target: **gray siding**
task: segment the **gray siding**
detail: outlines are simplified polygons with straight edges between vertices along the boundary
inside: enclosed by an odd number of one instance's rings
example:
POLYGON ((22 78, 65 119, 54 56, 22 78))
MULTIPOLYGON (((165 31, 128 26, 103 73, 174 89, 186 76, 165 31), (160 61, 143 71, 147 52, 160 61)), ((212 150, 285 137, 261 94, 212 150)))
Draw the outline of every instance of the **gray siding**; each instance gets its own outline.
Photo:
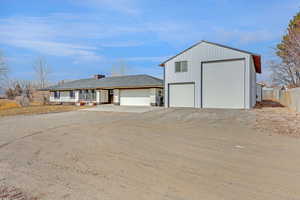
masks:
MULTIPOLYGON (((191 82, 195 82, 195 107, 200 108, 201 106, 201 62, 219 60, 238 59, 242 58, 245 59, 245 66, 246 70, 245 77, 245 107, 250 109, 253 105, 253 100, 251 100, 253 95, 251 91, 251 83, 254 77, 249 75, 251 74, 250 60, 252 57, 250 54, 226 48, 203 42, 196 46, 186 51, 174 58, 165 63, 165 106, 168 106, 168 83, 191 82), (188 72, 175 73, 175 69, 174 67, 176 61, 182 61, 184 60, 188 61, 188 72)), ((230 73, 230 71, 227 72, 230 73)))
POLYGON ((256 72, 254 62, 252 56, 250 58, 250 76, 251 92, 250 96, 251 98, 251 107, 254 107, 256 104, 257 91, 256 84, 256 72))

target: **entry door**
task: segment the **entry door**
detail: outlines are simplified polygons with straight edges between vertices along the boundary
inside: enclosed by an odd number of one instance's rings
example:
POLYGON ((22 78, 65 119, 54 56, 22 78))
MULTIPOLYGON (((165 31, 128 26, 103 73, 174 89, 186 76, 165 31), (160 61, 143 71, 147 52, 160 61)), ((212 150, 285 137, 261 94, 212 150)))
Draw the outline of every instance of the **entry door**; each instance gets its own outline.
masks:
POLYGON ((211 62, 207 63, 203 63, 202 68, 202 106, 205 108, 234 108, 238 109, 245 108, 245 60, 235 60, 233 61, 211 62))
POLYGON ((195 107, 195 88, 194 83, 184 83, 180 84, 169 84, 169 107, 195 107))

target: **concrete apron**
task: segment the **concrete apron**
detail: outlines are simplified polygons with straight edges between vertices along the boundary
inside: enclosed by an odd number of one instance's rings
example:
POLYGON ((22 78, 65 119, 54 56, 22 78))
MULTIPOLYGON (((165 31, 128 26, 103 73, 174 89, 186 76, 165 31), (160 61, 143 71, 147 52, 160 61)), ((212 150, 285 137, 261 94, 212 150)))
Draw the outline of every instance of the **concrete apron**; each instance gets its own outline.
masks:
POLYGON ((109 104, 105 105, 99 105, 95 107, 84 109, 81 110, 84 111, 90 111, 115 112, 121 112, 138 113, 143 113, 151 111, 159 110, 164 109, 164 107, 160 107, 144 106, 121 106, 109 104))

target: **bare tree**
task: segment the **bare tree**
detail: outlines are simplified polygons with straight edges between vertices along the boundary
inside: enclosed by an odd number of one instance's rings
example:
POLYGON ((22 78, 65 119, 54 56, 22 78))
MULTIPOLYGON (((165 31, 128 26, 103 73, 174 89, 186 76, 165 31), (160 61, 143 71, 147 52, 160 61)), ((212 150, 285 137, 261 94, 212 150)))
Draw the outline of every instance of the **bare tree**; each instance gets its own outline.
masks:
POLYGON ((272 74, 271 73, 272 84, 280 86, 296 87, 300 86, 300 74, 294 64, 290 63, 285 63, 281 62, 271 61, 269 64, 272 74))
POLYGON ((298 12, 289 23, 286 34, 282 38, 281 42, 277 46, 276 53, 281 59, 281 63, 272 62, 270 65, 272 72, 272 78, 273 82, 282 85, 290 87, 300 87, 300 12, 298 12))
POLYGON ((48 79, 51 72, 51 68, 48 64, 44 58, 40 57, 35 61, 34 65, 34 69, 38 83, 40 89, 44 88, 48 85, 49 81, 48 79))
POLYGON ((8 66, 6 62, 5 58, 2 52, 0 50, 0 89, 2 89, 5 87, 3 86, 5 83, 6 78, 7 80, 8 66))

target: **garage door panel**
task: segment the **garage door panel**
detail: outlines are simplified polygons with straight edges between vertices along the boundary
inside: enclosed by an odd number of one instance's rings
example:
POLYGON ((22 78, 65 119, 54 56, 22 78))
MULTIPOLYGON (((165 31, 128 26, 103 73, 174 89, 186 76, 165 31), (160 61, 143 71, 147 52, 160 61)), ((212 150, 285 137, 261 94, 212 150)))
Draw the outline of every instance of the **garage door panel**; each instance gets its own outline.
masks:
POLYGON ((188 83, 190 84, 170 84, 169 87, 169 106, 172 107, 195 107, 195 88, 194 84, 188 83))
POLYGON ((120 95, 120 105, 137 106, 150 106, 150 90, 148 89, 133 89, 129 90, 121 90, 120 95))
POLYGON ((228 61, 220 62, 204 63, 202 67, 202 85, 202 98, 203 102, 202 104, 204 108, 244 108, 244 100, 245 96, 244 92, 245 76, 244 78, 245 70, 245 65, 244 60, 237 60, 235 61, 228 61))

